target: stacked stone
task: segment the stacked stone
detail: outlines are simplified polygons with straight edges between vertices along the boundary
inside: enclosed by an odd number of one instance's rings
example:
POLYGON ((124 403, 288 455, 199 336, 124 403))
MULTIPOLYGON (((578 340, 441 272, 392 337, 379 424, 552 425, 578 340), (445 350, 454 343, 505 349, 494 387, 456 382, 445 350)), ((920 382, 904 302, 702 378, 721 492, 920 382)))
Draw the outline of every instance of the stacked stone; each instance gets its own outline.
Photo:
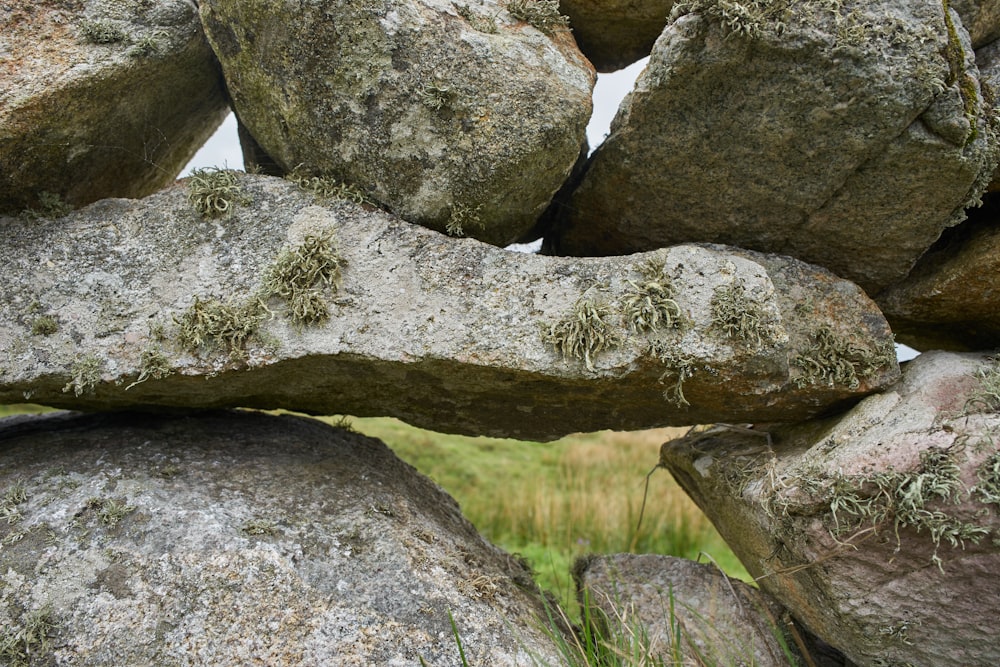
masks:
POLYGON ((532 629, 543 604, 522 564, 481 540, 446 497, 376 442, 302 420, 201 409, 255 408, 392 416, 438 431, 547 440, 575 431, 701 424, 783 424, 703 432, 664 448, 661 459, 709 514, 751 571, 800 625, 859 664, 994 664, 1000 654, 975 623, 954 633, 941 607, 989 618, 999 598, 971 595, 1000 569, 997 447, 988 436, 1000 404, 993 362, 982 355, 926 354, 900 377, 890 326, 917 349, 974 350, 996 346, 990 205, 977 210, 998 163, 998 119, 993 94, 1000 9, 991 3, 883 0, 858 7, 826 2, 564 2, 574 32, 554 0, 339 0, 290 5, 276 0, 38 0, 0 11, 0 221, 8 235, 0 253, 0 402, 34 402, 97 414, 25 419, 4 425, 0 470, 6 526, 0 521, 0 615, 17 658, 125 665, 173 662, 457 663, 456 633, 483 665, 557 659, 555 640, 532 629), (650 60, 601 147, 588 157, 584 133, 595 74, 625 65, 649 52, 650 60), (268 175, 208 169, 171 186, 179 170, 230 107, 239 119, 245 154, 268 175), (543 236, 546 255, 513 254, 503 245, 543 236))

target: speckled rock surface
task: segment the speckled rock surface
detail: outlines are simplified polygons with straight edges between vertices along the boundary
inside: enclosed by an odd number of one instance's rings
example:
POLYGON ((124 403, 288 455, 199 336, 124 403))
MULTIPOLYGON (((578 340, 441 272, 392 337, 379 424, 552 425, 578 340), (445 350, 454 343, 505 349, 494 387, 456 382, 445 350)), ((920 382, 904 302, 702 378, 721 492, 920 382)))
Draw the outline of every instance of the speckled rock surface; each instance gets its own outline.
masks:
POLYGON ((994 436, 1000 424, 1000 367, 981 355, 929 352, 908 363, 897 386, 869 398, 841 417, 772 429, 755 431, 718 428, 664 444, 660 459, 708 516, 763 589, 775 596, 806 627, 863 667, 888 664, 932 665, 946 667, 986 666, 1000 663, 1000 645, 996 641, 996 621, 1000 608, 1000 453, 994 436))
POLYGON ((789 659, 778 639, 785 631, 782 607, 769 595, 738 580, 728 578, 715 566, 671 556, 617 554, 580 560, 573 570, 581 603, 585 600, 593 607, 592 619, 601 618, 624 637, 639 624, 646 629, 647 651, 667 664, 754 665, 758 667, 788 667, 789 659))
POLYGON ((883 292, 876 299, 891 324, 898 341, 917 349, 983 350, 1000 348, 1000 230, 995 226, 1000 209, 996 202, 988 202, 981 212, 977 211, 976 222, 968 221, 944 243, 937 246, 920 260, 906 279, 883 292))
POLYGON ((37 0, 0 4, 0 211, 13 212, 46 205, 38 196, 45 192, 78 207, 104 197, 141 197, 171 183, 189 159, 224 119, 227 109, 219 67, 202 32, 195 5, 189 0, 37 0))
POLYGON ((16 634, 44 617, 48 625, 46 641, 32 644, 34 664, 119 665, 419 665, 452 665, 461 663, 449 618, 451 612, 470 664, 500 666, 559 664, 553 641, 538 630, 535 617, 541 610, 530 575, 518 560, 487 543, 463 517, 455 501, 376 440, 308 419, 243 412, 225 412, 167 416, 112 414, 97 416, 54 415, 0 420, 0 502, 8 519, 0 522, 0 626, 16 634))
POLYGON ((287 171, 297 166, 355 184, 382 205, 412 222, 501 245, 515 241, 533 225, 570 172, 584 143, 595 75, 567 29, 554 26, 548 35, 510 14, 499 1, 454 3, 449 0, 338 0, 321 3, 305 3, 292 10, 288 3, 270 0, 250 4, 235 0, 202 0, 201 13, 206 32, 222 64, 236 112, 262 149, 287 171))
POLYGON ((580 49, 599 72, 611 72, 626 67, 649 54, 652 46, 664 28, 674 0, 561 0, 559 9, 569 17, 575 39, 580 49))
POLYGON ((949 6, 959 14, 970 35, 973 47, 977 49, 994 41, 1000 37, 1000 0, 949 0, 949 6))
POLYGON ((574 259, 512 253, 471 239, 457 240, 344 200, 324 202, 277 177, 237 175, 230 216, 201 219, 182 184, 143 200, 105 200, 57 221, 4 221, 8 240, 0 249, 0 295, 0 402, 31 402, 93 410, 142 405, 285 408, 324 414, 391 415, 432 430, 549 440, 571 432, 755 419, 798 420, 848 404, 893 382, 898 374, 889 328, 873 303, 856 286, 799 261, 718 247, 687 246, 631 257, 574 259), (288 264, 289 257, 321 257, 326 252, 332 265, 288 264))
POLYGON ((789 255, 828 268, 873 293, 902 278, 945 228, 958 222, 988 182, 997 162, 995 122, 991 103, 984 101, 968 36, 956 13, 945 14, 939 0, 887 0, 836 9, 830 3, 745 3, 743 15, 721 0, 695 0, 674 6, 675 18, 654 46, 651 60, 614 122, 610 136, 598 150, 551 243, 560 254, 621 254, 690 241, 718 242, 789 255))

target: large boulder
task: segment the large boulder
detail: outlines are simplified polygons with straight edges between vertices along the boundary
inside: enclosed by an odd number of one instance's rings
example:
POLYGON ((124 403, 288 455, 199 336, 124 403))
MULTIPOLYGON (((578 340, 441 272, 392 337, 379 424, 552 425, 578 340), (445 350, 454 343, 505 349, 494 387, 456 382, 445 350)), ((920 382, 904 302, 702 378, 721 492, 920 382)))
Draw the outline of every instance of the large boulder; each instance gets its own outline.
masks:
POLYGON ((546 440, 574 432, 753 419, 800 420, 851 402, 894 381, 898 374, 890 330, 875 306, 856 286, 799 261, 720 247, 683 246, 644 255, 593 259, 557 258, 513 253, 470 239, 456 240, 352 201, 319 198, 284 179, 210 171, 144 200, 105 200, 55 222, 4 220, 8 240, 0 248, 0 350, 0 402, 25 401, 85 409, 149 406, 288 408, 324 414, 391 415, 434 430, 546 440))
POLYGON ((599 72, 611 72, 625 67, 648 55, 654 43, 664 28, 674 0, 561 0, 558 7, 568 16, 578 46, 599 72))
POLYGON ((772 428, 719 427, 664 444, 660 461, 703 509, 758 583, 789 609, 797 620, 863 667, 891 664, 933 665, 937 667, 984 667, 1000 663, 995 623, 1000 610, 1000 455, 995 435, 1000 425, 1000 369, 995 358, 931 351, 909 362, 898 385, 868 398, 847 414, 825 420, 772 428))
POLYGON ((557 630, 541 631, 544 605, 523 563, 486 542, 463 516, 452 497, 397 458, 382 442, 307 419, 241 411, 168 416, 117 414, 93 416, 58 415, 0 421, 0 508, 7 517, 0 524, 0 632, 9 663, 91 665, 253 664, 374 665, 460 665, 459 645, 476 665, 558 664, 557 630))
POLYGON ((995 226, 999 210, 995 202, 983 208, 984 216, 976 215, 976 224, 968 221, 925 255, 917 264, 906 279, 879 294, 875 299, 891 324, 898 341, 917 349, 983 350, 1000 347, 1000 230, 995 226))
POLYGON ((653 48, 650 62, 621 108, 606 142, 597 150, 560 227, 553 231, 551 245, 558 254, 620 254, 691 241, 718 242, 789 255, 824 266, 873 293, 903 277, 945 228, 961 220, 987 184, 997 161, 997 136, 992 105, 981 91, 969 38, 957 14, 945 11, 938 0, 890 0, 842 6, 838 3, 732 3, 721 0, 698 0, 675 5, 671 22, 653 48))
POLYGON ((228 113, 219 67, 203 34, 195 5, 189 0, 159 0, 155 2, 113 2, 101 0, 36 0, 0 5, 0 211, 52 211, 66 205, 80 206, 105 197, 142 197, 169 184, 228 113))
POLYGON ((973 47, 977 49, 990 43, 1000 38, 1000 0, 949 0, 948 6, 959 14, 970 35, 973 47))
POLYGON ((757 667, 786 667, 801 660, 791 636, 786 612, 771 596, 740 581, 730 579, 716 567, 680 558, 652 555, 615 554, 581 559, 573 569, 580 605, 587 610, 583 617, 592 623, 595 636, 621 638, 628 655, 660 660, 665 665, 753 665, 757 667))
POLYGON ((584 143, 595 76, 554 9, 546 16, 543 3, 520 3, 527 11, 517 12, 494 0, 467 4, 441 0, 379 0, 289 4, 281 1, 202 0, 201 13, 206 32, 220 60, 237 115, 264 152, 286 171, 296 169, 345 181, 362 189, 366 196, 408 220, 457 235, 471 236, 505 246, 530 229, 569 174, 584 143))

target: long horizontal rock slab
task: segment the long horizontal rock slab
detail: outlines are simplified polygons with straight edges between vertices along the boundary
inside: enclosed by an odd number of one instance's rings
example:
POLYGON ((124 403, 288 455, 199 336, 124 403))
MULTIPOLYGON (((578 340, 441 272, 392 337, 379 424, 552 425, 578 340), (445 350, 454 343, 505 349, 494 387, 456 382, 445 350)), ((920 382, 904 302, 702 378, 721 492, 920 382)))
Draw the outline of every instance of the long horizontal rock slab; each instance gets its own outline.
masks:
POLYGON ((866 399, 839 417, 767 429, 715 428, 662 445, 661 461, 709 517, 761 587, 786 606, 795 618, 858 665, 932 665, 943 667, 999 664, 1000 654, 994 622, 1000 610, 1000 456, 995 435, 1000 424, 1000 367, 994 357, 936 351, 923 354, 905 366, 901 380, 889 390, 866 399))
POLYGON ((821 269, 791 259, 714 246, 682 246, 629 257, 561 258, 512 253, 471 239, 453 239, 350 201, 318 198, 283 179, 223 172, 227 184, 208 197, 208 210, 227 210, 222 217, 202 217, 191 202, 206 205, 200 178, 141 200, 105 200, 55 221, 4 220, 8 240, 0 250, 3 302, 0 307, 0 402, 32 402, 88 410, 149 406, 286 408, 314 413, 393 416, 438 431, 535 439, 555 438, 570 432, 744 420, 797 421, 849 404, 897 379, 890 329, 873 303, 857 287, 821 269))

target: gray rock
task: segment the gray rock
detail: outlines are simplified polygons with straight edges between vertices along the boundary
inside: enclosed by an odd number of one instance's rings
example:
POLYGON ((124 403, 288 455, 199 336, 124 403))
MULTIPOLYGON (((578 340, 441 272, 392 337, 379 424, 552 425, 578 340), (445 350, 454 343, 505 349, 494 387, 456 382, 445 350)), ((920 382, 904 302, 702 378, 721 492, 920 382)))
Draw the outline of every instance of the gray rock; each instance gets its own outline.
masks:
POLYGON ((995 226, 996 206, 989 204, 990 212, 975 225, 968 221, 948 242, 930 252, 921 259, 906 279, 880 294, 876 299, 891 325, 897 340, 919 350, 936 349, 963 350, 992 349, 1000 346, 1000 231, 995 226))
POLYGON ((771 596, 738 580, 730 579, 714 566, 671 556, 617 554, 608 556, 596 556, 577 562, 574 572, 581 604, 590 606, 589 618, 599 625, 594 629, 601 636, 632 638, 641 645, 636 653, 661 660, 663 665, 744 665, 786 667, 801 658, 791 648, 793 640, 787 636, 786 612, 771 596))
POLYGON ((599 72, 611 72, 625 67, 648 55, 654 43, 664 28, 674 0, 561 0, 560 9, 569 17, 575 39, 580 49, 599 72))
POLYGON ((1000 368, 995 359, 931 351, 908 363, 897 386, 865 400, 847 414, 825 420, 767 429, 716 428, 663 445, 660 460, 707 514, 759 584, 787 607, 798 621, 860 665, 906 664, 962 667, 996 665, 1000 660, 995 623, 1000 607, 1000 453, 994 435, 1000 425, 1000 368))
POLYGON ((990 43, 1000 38, 1000 2, 996 0, 949 0, 949 6, 959 14, 970 35, 973 47, 977 49, 990 43))
POLYGON ((208 178, 194 179, 143 200, 105 200, 55 222, 4 220, 8 240, 0 248, 0 351, 0 403, 24 401, 89 410, 143 405, 284 408, 324 414, 389 415, 439 431, 548 440, 571 432, 752 419, 801 420, 849 402, 891 383, 898 375, 890 330, 875 306, 856 286, 799 261, 718 247, 682 246, 644 255, 598 259, 557 258, 513 253, 471 239, 455 240, 351 201, 321 201, 283 179, 223 172, 214 196, 194 199, 228 215, 202 219, 187 198, 208 178))
POLYGON ((15 212, 25 209, 50 212, 67 203, 77 207, 105 197, 142 197, 171 183, 186 163, 224 119, 227 108, 218 66, 203 34, 194 3, 189 0, 68 0, 38 0, 0 6, 0 211, 15 212))
POLYGON ((410 221, 503 246, 516 240, 533 225, 569 174, 584 141, 595 75, 564 26, 546 27, 550 35, 513 16, 497 1, 391 0, 305 3, 294 10, 278 0, 248 4, 234 0, 206 0, 200 4, 203 24, 222 65, 237 114, 263 150, 288 172, 296 168, 355 184, 370 198, 410 221))
POLYGON ((840 3, 730 3, 719 0, 695 0, 674 6, 675 18, 654 46, 650 62, 625 102, 569 206, 562 228, 553 233, 556 251, 565 254, 620 254, 691 241, 718 242, 794 256, 830 269, 873 293, 902 278, 945 228, 961 220, 988 182, 997 161, 994 113, 981 92, 968 36, 956 13, 945 14, 938 0, 883 1, 832 8, 840 3))
POLYGON ((0 635, 28 635, 33 664, 94 665, 417 665, 421 657, 433 666, 461 664, 449 616, 453 619, 467 657, 476 665, 533 665, 532 658, 559 665, 554 639, 539 630, 540 597, 523 563, 486 542, 441 489, 399 459, 379 441, 304 418, 240 412, 168 416, 133 414, 86 416, 59 415, 0 421, 0 501, 6 520, 0 522, 0 635))

